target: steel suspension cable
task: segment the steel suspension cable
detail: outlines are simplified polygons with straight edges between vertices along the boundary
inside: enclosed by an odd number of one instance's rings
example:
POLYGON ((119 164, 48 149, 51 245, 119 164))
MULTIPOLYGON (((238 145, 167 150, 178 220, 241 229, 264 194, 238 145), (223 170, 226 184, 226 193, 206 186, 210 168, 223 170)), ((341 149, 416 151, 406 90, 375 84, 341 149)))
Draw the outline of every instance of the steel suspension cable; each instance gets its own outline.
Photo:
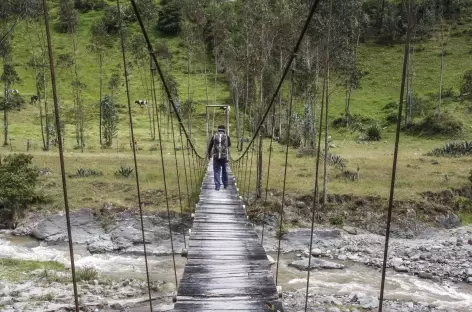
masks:
MULTIPOLYGON (((183 222, 183 209, 182 198, 180 181, 179 166, 177 156, 176 142, 175 140, 174 125, 172 115, 171 118, 171 125, 172 133, 173 145, 175 162, 177 179, 178 191, 180 209, 181 217, 182 232, 184 240, 184 248, 186 248, 187 247, 186 242, 185 227, 184 229, 183 222)), ((169 107, 170 109, 170 104, 169 107)))
POLYGON ((193 198, 194 190, 194 181, 192 173, 193 170, 191 160, 190 153, 189 140, 187 140, 187 154, 189 170, 190 188, 192 196, 193 198))
POLYGON ((397 122, 395 143, 394 152, 392 171, 390 190, 386 230, 385 242, 383 260, 381 286, 380 295, 379 312, 383 312, 383 304, 385 287, 386 271, 390 235, 390 231, 392 216, 394 195, 396 176, 398 157, 399 144, 401 128, 402 114, 405 86, 406 75, 410 45, 412 19, 411 14, 411 2, 408 1, 409 8, 408 9, 408 25, 406 42, 405 47, 401 86, 397 122))
MULTIPOLYGON (((319 196, 319 167, 321 152, 321 143, 323 124, 323 120, 325 97, 326 84, 324 82, 322 92, 322 100, 320 113, 320 117, 318 137, 317 152, 315 168, 315 186, 313 196, 312 210, 311 223, 311 229, 309 251, 309 255, 308 268, 312 267, 311 266, 311 259, 312 261, 311 251, 313 247, 313 239, 315 216, 319 204, 318 200, 319 196)), ((305 312, 307 312, 308 302, 308 295, 310 279, 310 269, 308 269, 307 276, 307 281, 305 299, 305 312)))
POLYGON ((70 253, 71 271, 74 295, 75 311, 79 312, 80 308, 79 305, 77 285, 74 254, 73 241, 71 227, 70 214, 65 167, 64 156, 64 150, 62 137, 60 115, 56 84, 56 79, 54 65, 54 60, 50 30, 49 19, 49 14, 46 0, 43 0, 43 8, 47 39, 48 49, 49 63, 53 96, 56 129, 58 129, 57 134, 59 153, 61 172, 61 176, 63 189, 64 205, 66 217, 69 252, 70 253))
POLYGON ((310 23, 313 17, 317 7, 321 0, 314 0, 312 7, 306 20, 304 26, 289 58, 283 72, 275 91, 267 108, 261 120, 254 133, 249 145, 248 146, 237 160, 241 159, 248 151, 251 144, 256 139, 259 132, 261 128, 262 128, 267 117, 278 96, 282 85, 296 55, 297 54, 304 37, 308 29, 310 23))
POLYGON ((244 193, 242 194, 246 193, 247 179, 248 166, 249 160, 249 155, 248 152, 246 155, 246 159, 244 173, 244 184, 243 188, 244 187, 242 192, 244 193))
POLYGON ((150 283, 149 267, 148 264, 146 243, 144 227, 142 205, 141 194, 140 189, 139 174, 137 161, 136 148, 133 123, 131 104, 129 85, 128 76, 126 54, 122 21, 120 6, 120 0, 117 0, 118 20, 120 36, 121 49, 123 61, 123 66, 126 90, 127 97, 128 111, 130 134, 132 143, 133 159, 134 160, 135 176, 137 192, 139 210, 141 227, 141 231, 143 243, 145 264, 149 299, 150 309, 151 312, 153 311, 151 290, 150 283))
POLYGON ((177 107, 171 94, 170 90, 163 73, 156 56, 153 52, 153 48, 146 30, 139 11, 136 4, 136 0, 130 0, 131 3, 146 43, 148 51, 156 67, 158 73, 162 82, 167 97, 170 102, 175 113, 180 126, 184 133, 187 141, 190 146, 195 152, 198 158, 202 159, 203 157, 199 155, 194 146, 189 136, 183 123, 182 118, 179 113, 177 107))
POLYGON ((275 106, 272 112, 272 125, 271 138, 269 148, 269 153, 267 171, 266 186, 264 202, 263 209, 264 207, 263 216, 262 232, 261 237, 261 245, 263 245, 265 228, 266 215, 267 207, 266 207, 268 197, 269 183, 270 172, 271 160, 273 144, 273 139, 275 128, 275 106))
POLYGON ((182 153, 182 157, 184 164, 184 169, 186 188, 187 196, 188 212, 191 212, 191 200, 190 196, 188 179, 187 172, 187 168, 185 156, 185 150, 183 142, 182 131, 179 126, 179 128, 180 140, 182 153))
MULTIPOLYGON (((278 284, 278 279, 279 265, 281 245, 283 222, 283 216, 285 200, 286 181, 288 160, 289 142, 287 142, 285 153, 285 160, 284 177, 283 181, 282 202, 280 212, 278 240, 277 258, 276 271, 276 287, 278 284)), ((292 119, 291 114, 292 116, 293 96, 293 89, 294 71, 293 67, 291 71, 290 84, 290 93, 288 121, 287 138, 290 138, 290 133, 291 129, 292 119)))
POLYGON ((173 264, 174 275, 176 288, 178 288, 178 282, 176 266, 172 231, 170 210, 168 193, 167 186, 166 174, 164 156, 162 142, 161 124, 158 113, 156 115, 157 124, 159 140, 160 144, 159 145, 161 160, 161 164, 163 179, 164 190, 165 196, 166 205, 168 220, 168 224, 170 239, 173 264))

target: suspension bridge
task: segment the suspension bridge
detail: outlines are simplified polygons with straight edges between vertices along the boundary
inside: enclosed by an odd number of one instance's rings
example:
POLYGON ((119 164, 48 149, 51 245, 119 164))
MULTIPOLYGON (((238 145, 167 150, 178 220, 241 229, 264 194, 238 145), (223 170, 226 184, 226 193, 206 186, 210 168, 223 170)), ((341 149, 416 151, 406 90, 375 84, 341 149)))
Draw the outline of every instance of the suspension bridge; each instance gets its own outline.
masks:
MULTIPOLYGON (((168 86, 134 0, 129 0, 136 15, 155 69, 155 74, 159 76, 170 104, 178 129, 173 131, 174 152, 176 168, 178 170, 177 151, 174 132, 179 132, 182 146, 182 158, 184 163, 187 194, 199 192, 199 200, 196 206, 193 225, 184 250, 187 260, 182 278, 178 281, 175 263, 176 250, 174 250, 169 199, 167 192, 166 169, 163 158, 163 147, 160 143, 161 163, 169 223, 169 230, 173 261, 176 290, 174 311, 283 311, 277 282, 280 253, 280 237, 276 265, 275 281, 267 255, 262 245, 264 228, 261 240, 254 230, 246 214, 247 202, 239 193, 238 185, 246 187, 246 179, 253 166, 252 158, 249 166, 249 153, 254 151, 257 140, 289 71, 293 82, 294 71, 292 65, 316 10, 321 0, 314 0, 298 39, 286 63, 284 70, 269 104, 263 112, 259 122, 245 149, 236 157, 232 157, 228 167, 230 182, 226 190, 214 191, 213 171, 212 162, 198 152, 184 125, 168 86)), ((62 133, 57 132, 68 234, 75 307, 76 312, 82 311, 75 273, 73 238, 70 221, 62 133)), ((49 26, 47 1, 43 0, 44 18, 45 19, 56 128, 62 127, 56 87, 55 65, 49 26)), ((390 198, 382 276, 379 312, 382 311, 393 196, 401 117, 397 124, 397 133, 392 174, 392 189, 390 198)), ((148 264, 136 150, 135 145, 132 149, 135 166, 136 186, 141 223, 149 301, 149 310, 153 312, 153 301, 150 284, 150 272, 148 264)), ((130 133, 130 141, 135 143, 125 47, 123 36, 120 0, 117 0, 119 29, 120 29, 124 76, 127 93, 130 133)), ((286 146, 282 201, 279 219, 280 228, 283 223, 283 215, 288 156, 288 146, 286 146)), ((315 216, 319 204, 315 199, 312 206, 311 226, 312 235, 307 244, 311 250, 313 246, 313 232, 315 216)), ((320 122, 314 198, 318 198, 318 171, 322 121, 320 122)), ((269 185, 272 143, 271 139, 266 180, 266 191, 269 185)), ((310 273, 308 269, 305 302, 305 311, 309 310, 308 301, 308 294, 310 282, 310 273)), ((182 211, 182 195, 178 171, 177 180, 181 209, 182 211)), ((292 110, 292 99, 289 101, 289 117, 292 110)), ((291 118, 289 122, 287 131, 290 136, 291 118)), ((398 111, 400 118, 402 113, 402 104, 398 111)), ((208 137, 208 111, 207 113, 207 139, 208 137)), ((405 79, 405 66, 403 76, 403 86, 405 79)), ((161 135, 158 121, 159 140, 161 135)))

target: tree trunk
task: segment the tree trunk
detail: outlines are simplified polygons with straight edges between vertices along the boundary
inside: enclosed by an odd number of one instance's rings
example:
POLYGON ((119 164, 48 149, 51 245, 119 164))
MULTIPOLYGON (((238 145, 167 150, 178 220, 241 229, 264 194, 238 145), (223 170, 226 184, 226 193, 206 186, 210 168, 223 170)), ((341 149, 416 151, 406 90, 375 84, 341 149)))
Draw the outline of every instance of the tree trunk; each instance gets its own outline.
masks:
MULTIPOLYGON (((205 82, 206 100, 206 105, 208 106, 209 104, 209 96, 208 83, 207 64, 207 58, 205 54, 204 70, 205 82)), ((207 114, 206 119, 206 126, 207 144, 209 141, 209 137, 210 139, 209 132, 209 120, 208 107, 206 109, 207 114)))
POLYGON ((99 55, 99 68, 100 74, 99 72, 100 77, 99 86, 99 138, 100 146, 102 146, 103 145, 102 140, 102 93, 103 87, 102 89, 103 83, 103 57, 101 52, 99 55))
MULTIPOLYGON (((7 105, 5 105, 4 110, 4 144, 2 145, 7 146, 8 146, 8 114, 7 105)), ((8 100, 8 94, 7 92, 8 88, 5 83, 5 92, 4 90, 5 96, 5 104, 7 104, 8 100)))
POLYGON ((261 198, 262 192, 262 180, 263 160, 263 143, 262 136, 263 135, 259 134, 259 144, 258 155, 257 174, 256 193, 256 197, 257 199, 261 198))
POLYGON ((438 101, 436 111, 436 117, 439 118, 440 116, 440 109, 442 98, 443 77, 443 66, 444 50, 444 46, 443 46, 441 51, 440 70, 440 84, 438 101))
POLYGON ((324 154, 325 158, 324 165, 323 190, 323 203, 327 205, 328 181, 328 175, 327 164, 329 144, 328 141, 328 124, 329 102, 329 90, 330 68, 329 70, 330 62, 330 52, 329 54, 331 35, 331 20, 332 4, 332 0, 330 0, 329 19, 328 35, 326 53, 326 85, 325 120, 325 149, 324 154))
MULTIPOLYGON (((279 130, 279 138, 280 140, 283 136, 282 125, 282 92, 280 89, 279 94, 279 112, 278 116, 279 130)), ((283 67, 283 58, 282 51, 280 51, 280 63, 279 65, 280 73, 282 73, 283 67)))
POLYGON ((50 129, 49 116, 49 112, 47 100, 47 87, 46 82, 47 84, 46 75, 46 65, 44 55, 43 53, 43 77, 44 97, 44 101, 45 119, 46 127, 45 125, 46 139, 46 146, 45 150, 48 151, 50 146, 50 129))
POLYGON ((353 79, 357 69, 356 65, 357 63, 357 50, 359 45, 360 37, 360 25, 358 28, 358 32, 357 41, 354 53, 354 68, 352 73, 351 73, 349 89, 347 96, 346 109, 346 125, 349 126, 351 117, 350 110, 351 97, 353 89, 353 83, 354 83, 353 79))

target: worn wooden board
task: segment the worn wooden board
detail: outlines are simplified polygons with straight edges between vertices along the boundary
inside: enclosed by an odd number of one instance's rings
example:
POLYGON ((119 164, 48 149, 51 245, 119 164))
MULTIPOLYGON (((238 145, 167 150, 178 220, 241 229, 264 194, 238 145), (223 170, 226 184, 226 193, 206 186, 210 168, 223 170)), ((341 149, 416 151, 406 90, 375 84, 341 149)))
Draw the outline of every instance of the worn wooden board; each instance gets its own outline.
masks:
POLYGON ((284 311, 278 297, 270 265, 259 238, 248 221, 230 172, 228 188, 218 191, 214 190, 213 170, 211 162, 203 183, 199 202, 196 206, 194 223, 188 243, 188 260, 178 289, 177 300, 174 311, 190 311, 194 312, 205 311, 272 311, 268 308, 273 305, 277 311, 284 311))

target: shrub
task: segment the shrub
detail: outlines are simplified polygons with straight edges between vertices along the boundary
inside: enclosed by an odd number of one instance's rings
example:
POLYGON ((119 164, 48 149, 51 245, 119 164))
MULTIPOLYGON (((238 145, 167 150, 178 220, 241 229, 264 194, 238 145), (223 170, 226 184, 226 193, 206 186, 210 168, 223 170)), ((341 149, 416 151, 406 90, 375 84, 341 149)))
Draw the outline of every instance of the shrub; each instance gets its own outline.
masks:
POLYGON ((443 156, 452 156, 456 157, 461 156, 465 156, 472 155, 472 141, 468 142, 469 141, 466 141, 462 142, 451 142, 440 148, 435 148, 427 155, 440 157, 443 156))
POLYGON ((97 278, 98 274, 97 270, 91 267, 85 267, 81 268, 77 268, 79 269, 76 271, 76 280, 79 281, 89 281, 93 280, 97 278))
POLYGON ((381 127, 377 124, 372 124, 366 129, 365 134, 365 139, 371 141, 379 141, 381 138, 381 127))
POLYGON ((298 158, 306 156, 310 157, 314 157, 316 154, 316 149, 312 148, 308 148, 302 147, 297 150, 297 152, 296 157, 298 158))
POLYGON ((472 184, 472 170, 470 170, 468 180, 469 178, 469 180, 472 184))
POLYGON ((127 178, 131 176, 134 170, 130 167, 125 167, 121 166, 121 168, 115 172, 115 175, 125 177, 127 178))
POLYGON ((355 114, 349 117, 349 122, 346 116, 340 117, 334 120, 332 124, 334 128, 344 128, 349 126, 350 129, 359 131, 363 131, 364 125, 365 124, 371 123, 374 121, 370 118, 355 114))
POLYGON ((33 156, 24 154, 9 155, 0 160, 0 220, 5 220, 10 228, 17 220, 23 216, 24 211, 29 205, 43 200, 43 197, 38 193, 36 189, 38 182, 39 170, 31 165, 33 156))
POLYGON ((342 225, 344 224, 344 220, 342 216, 334 216, 336 217, 331 217, 329 220, 331 225, 342 225))
POLYGON ((164 34, 169 35, 176 35, 180 32, 181 28, 181 10, 180 6, 177 1, 170 0, 172 1, 161 1, 161 7, 158 14, 158 18, 157 29, 164 34))
POLYGON ((92 169, 78 168, 76 174, 74 175, 70 175, 68 176, 72 178, 77 177, 81 177, 98 176, 102 176, 103 174, 102 172, 92 169))
POLYGON ((413 133, 429 136, 439 135, 456 136, 460 135, 463 130, 463 126, 462 122, 458 120, 450 114, 442 113, 439 118, 434 114, 430 114, 419 123, 417 124, 413 124, 410 129, 413 133))
POLYGON ((98 10, 102 9, 106 6, 106 2, 103 0, 75 0, 74 4, 75 8, 83 12, 87 12, 91 10, 98 10))
POLYGON ((329 162, 327 163, 334 165, 336 168, 343 169, 345 168, 347 164, 347 160, 338 155, 330 154, 329 152, 327 160, 329 162))
POLYGON ((464 73, 462 81, 460 90, 461 92, 461 94, 466 95, 466 94, 470 97, 472 97, 472 70, 469 70, 464 73))

